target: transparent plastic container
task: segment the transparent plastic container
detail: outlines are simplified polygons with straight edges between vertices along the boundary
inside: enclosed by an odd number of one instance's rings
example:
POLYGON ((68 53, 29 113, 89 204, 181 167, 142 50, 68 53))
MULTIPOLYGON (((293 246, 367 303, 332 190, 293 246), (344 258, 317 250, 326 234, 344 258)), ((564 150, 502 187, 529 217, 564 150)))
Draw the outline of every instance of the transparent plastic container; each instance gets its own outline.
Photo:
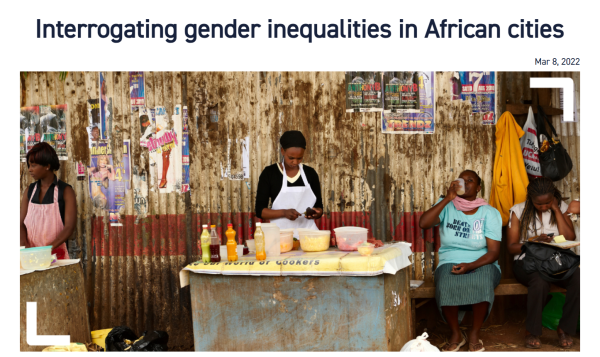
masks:
POLYGON ((293 229, 288 229, 284 230, 280 230, 280 252, 283 253, 291 251, 293 247, 293 229))
POLYGON ((365 242, 358 247, 358 251, 360 255, 365 256, 370 256, 372 253, 374 249, 374 244, 366 242, 365 242))
POLYGON ((20 249, 20 258, 23 269, 29 270, 44 269, 49 267, 51 263, 52 259, 51 250, 52 252, 52 246, 47 246, 43 247, 39 247, 20 249))
POLYGON ((459 187, 457 187, 456 191, 459 196, 464 194, 465 192, 465 186, 464 179, 460 178, 459 178, 455 181, 459 181, 459 187))
POLYGON ((299 230, 299 238, 301 249, 306 252, 315 252, 324 251, 328 249, 330 244, 330 236, 331 232, 327 230, 299 230))
POLYGON ((334 229, 336 236, 336 243, 339 250, 346 251, 357 251, 360 244, 367 241, 368 237, 368 229, 360 227, 341 227, 334 229))

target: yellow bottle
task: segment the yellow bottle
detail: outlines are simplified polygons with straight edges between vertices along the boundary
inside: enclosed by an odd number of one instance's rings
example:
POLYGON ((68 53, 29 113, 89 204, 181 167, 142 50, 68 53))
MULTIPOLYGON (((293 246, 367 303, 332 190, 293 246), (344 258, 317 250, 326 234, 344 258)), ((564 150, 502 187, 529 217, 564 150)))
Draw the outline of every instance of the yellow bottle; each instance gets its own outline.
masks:
POLYGON ((256 226, 256 230, 254 234, 255 245, 256 251, 256 259, 260 261, 265 260, 266 258, 265 243, 265 239, 264 234, 261 228, 261 223, 257 221, 256 226))
POLYGON ((208 228, 207 224, 202 226, 203 230, 200 239, 202 255, 202 261, 206 263, 210 262, 210 243, 211 245, 210 233, 208 232, 208 228))
POLYGON ((227 226, 228 228, 225 233, 227 240, 226 246, 227 246, 228 261, 231 262, 236 261, 238 260, 237 249, 237 244, 235 240, 236 232, 232 229, 232 224, 228 224, 227 226))

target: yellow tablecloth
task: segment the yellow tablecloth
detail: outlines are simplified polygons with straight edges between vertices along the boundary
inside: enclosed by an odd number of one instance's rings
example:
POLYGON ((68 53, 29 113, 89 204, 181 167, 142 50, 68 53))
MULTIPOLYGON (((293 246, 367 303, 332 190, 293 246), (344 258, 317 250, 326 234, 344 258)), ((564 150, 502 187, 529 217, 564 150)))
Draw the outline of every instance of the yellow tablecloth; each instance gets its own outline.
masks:
POLYGON ((388 244, 374 250, 372 256, 362 256, 357 252, 347 252, 332 248, 323 252, 305 252, 300 250, 284 253, 276 257, 269 257, 264 261, 257 261, 254 254, 241 257, 235 262, 222 261, 218 263, 204 263, 200 261, 190 264, 180 272, 180 279, 181 287, 187 286, 189 282, 189 272, 204 274, 243 275, 288 276, 293 275, 316 276, 368 276, 379 275, 384 273, 393 274, 411 264, 409 258, 412 253, 409 243, 403 242, 388 244))

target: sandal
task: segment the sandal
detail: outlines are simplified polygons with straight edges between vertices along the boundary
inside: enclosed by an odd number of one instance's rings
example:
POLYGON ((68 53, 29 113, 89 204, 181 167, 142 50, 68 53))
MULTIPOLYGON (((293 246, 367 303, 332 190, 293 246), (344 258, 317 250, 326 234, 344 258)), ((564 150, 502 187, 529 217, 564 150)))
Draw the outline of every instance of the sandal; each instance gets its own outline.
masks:
POLYGON ((454 342, 455 343, 450 343, 450 342, 443 346, 442 351, 443 352, 458 352, 462 346, 464 346, 466 343, 467 342, 463 334, 463 339, 460 343, 454 342), (454 344, 456 347, 452 349, 450 349, 454 344))
POLYGON ((481 352, 485 351, 485 348, 483 347, 483 343, 481 339, 480 338, 478 343, 473 343, 469 342, 469 352, 481 352))
POLYGON ((573 342, 572 338, 568 335, 565 333, 563 332, 558 334, 559 340, 559 346, 564 349, 568 349, 572 347, 573 346, 573 342))
POLYGON ((526 348, 535 349, 540 349, 541 347, 541 342, 539 338, 539 336, 534 336, 536 335, 528 334, 525 341, 525 346, 526 348), (539 343, 536 346, 535 342, 539 343))

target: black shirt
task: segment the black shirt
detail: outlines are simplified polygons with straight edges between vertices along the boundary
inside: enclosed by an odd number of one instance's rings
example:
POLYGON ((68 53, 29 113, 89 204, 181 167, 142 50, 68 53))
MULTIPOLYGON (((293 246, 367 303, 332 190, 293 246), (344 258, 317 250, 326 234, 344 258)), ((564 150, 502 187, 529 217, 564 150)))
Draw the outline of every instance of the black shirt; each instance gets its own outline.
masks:
POLYGON ((58 183, 58 199, 59 209, 62 221, 64 226, 65 220, 65 210, 64 191, 67 186, 71 187, 70 185, 62 181, 57 179, 56 174, 53 182, 50 186, 46 192, 41 203, 40 202, 39 197, 41 189, 40 190, 41 181, 37 181, 29 185, 28 192, 28 200, 35 204, 54 204, 54 188, 58 183), (37 188, 32 201, 31 197, 35 186, 37 188))
MULTIPOLYGON (((283 177, 277 163, 266 167, 260 175, 258 185, 255 206, 256 217, 262 219, 261 213, 264 208, 268 208, 270 198, 272 203, 274 202, 282 187, 283 177)), ((314 169, 306 165, 302 165, 305 175, 312 190, 316 197, 316 202, 313 208, 323 208, 320 183, 318 174, 314 169)), ((301 176, 293 183, 287 182, 288 187, 306 186, 305 185, 301 176)))

